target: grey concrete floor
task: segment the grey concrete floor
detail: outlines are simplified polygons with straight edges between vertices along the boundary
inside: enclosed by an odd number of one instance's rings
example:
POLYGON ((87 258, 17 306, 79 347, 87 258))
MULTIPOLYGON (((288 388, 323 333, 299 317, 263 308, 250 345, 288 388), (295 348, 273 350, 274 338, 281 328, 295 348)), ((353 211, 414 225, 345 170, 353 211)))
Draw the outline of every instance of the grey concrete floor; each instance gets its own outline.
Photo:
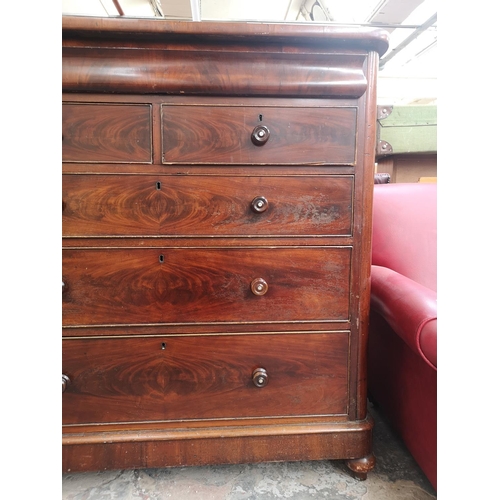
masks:
POLYGON ((436 498, 436 493, 404 446, 393 433, 376 409, 370 405, 369 410, 375 420, 374 437, 374 452, 377 462, 374 470, 368 474, 368 479, 364 481, 354 479, 342 461, 293 462, 156 469, 110 471, 94 473, 64 473, 62 479, 62 500, 161 500, 165 499, 182 500, 270 500, 277 499, 300 500, 318 499, 339 500, 428 500, 436 498))

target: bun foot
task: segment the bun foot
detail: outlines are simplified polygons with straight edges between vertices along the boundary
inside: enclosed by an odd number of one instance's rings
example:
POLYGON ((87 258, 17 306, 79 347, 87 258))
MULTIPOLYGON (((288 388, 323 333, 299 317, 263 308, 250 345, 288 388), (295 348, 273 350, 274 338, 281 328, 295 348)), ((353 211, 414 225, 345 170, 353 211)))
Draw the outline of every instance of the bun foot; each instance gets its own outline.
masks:
POLYGON ((369 472, 374 468, 375 464, 375 458, 373 454, 358 459, 354 459, 346 460, 346 465, 352 472, 355 478, 361 480, 366 480, 368 472, 369 472))

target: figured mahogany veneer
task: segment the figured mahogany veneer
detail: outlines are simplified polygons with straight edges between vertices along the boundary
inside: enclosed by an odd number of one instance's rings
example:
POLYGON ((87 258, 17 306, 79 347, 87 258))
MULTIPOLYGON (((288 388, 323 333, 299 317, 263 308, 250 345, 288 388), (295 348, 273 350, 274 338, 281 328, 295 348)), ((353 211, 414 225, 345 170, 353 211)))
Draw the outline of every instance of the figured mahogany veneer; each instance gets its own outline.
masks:
POLYGON ((372 194, 376 130, 375 82, 378 56, 388 48, 385 31, 312 25, 191 23, 138 19, 63 17, 62 196, 62 305, 63 471, 75 471, 288 460, 342 459, 361 480, 375 466, 370 444, 373 422, 366 411, 366 343, 369 296, 372 194))
POLYGON ((218 247, 207 249, 190 248, 120 249, 63 249, 64 284, 63 301, 63 326, 111 324, 241 322, 349 320, 349 275, 351 267, 351 249, 347 247, 235 248, 218 247), (263 278, 269 286, 265 296, 256 296, 250 288, 254 278, 263 278))
POLYGON ((151 162, 152 155, 151 134, 151 106, 147 104, 137 105, 88 104, 64 103, 62 109, 62 159, 66 162, 117 162, 146 163, 151 162))
POLYGON ((71 382, 65 392, 63 400, 63 424, 82 424, 143 421, 145 415, 152 421, 302 415, 322 415, 345 414, 347 409, 347 372, 348 334, 344 332, 315 334, 273 335, 201 336, 112 339, 83 339, 62 341, 66 372, 71 382), (253 370, 259 367, 265 369, 269 377, 267 387, 257 387, 252 378, 253 370))
POLYGON ((96 236, 226 236, 273 236, 331 235, 348 236, 352 235, 353 176, 329 176, 323 178, 321 190, 317 189, 317 176, 246 176, 242 177, 193 175, 177 177, 162 175, 151 176, 95 175, 63 175, 62 193, 64 206, 63 211, 63 235, 67 237, 96 236), (267 202, 266 210, 259 210, 251 204, 262 195, 267 202))
POLYGON ((335 108, 262 106, 182 106, 162 105, 162 141, 163 163, 170 164, 182 163, 223 164, 352 164, 355 160, 356 122, 356 107, 335 108), (255 127, 266 126, 268 135, 264 147, 255 147, 255 141, 249 140, 255 127))
POLYGON ((180 88, 184 94, 244 95, 253 94, 258 91, 259 95, 274 96, 278 94, 292 96, 335 95, 358 97, 364 93, 367 87, 366 75, 363 70, 364 57, 360 55, 338 55, 309 53, 306 58, 301 54, 281 52, 279 46, 274 54, 267 46, 262 54, 257 51, 242 52, 231 50, 226 42, 220 41, 200 52, 196 44, 188 50, 148 50, 147 40, 144 47, 131 49, 123 48, 119 51, 102 47, 96 50, 85 48, 63 49, 63 57, 66 63, 63 67, 63 85, 69 91, 86 91, 97 87, 106 92, 136 93, 142 89, 145 82, 150 91, 164 93, 178 93, 180 88), (89 56, 95 52, 99 58, 98 65, 89 56), (277 64, 286 71, 275 72, 277 64), (169 73, 166 77, 163 69, 167 67, 169 73), (80 77, 86 75, 85 80, 80 77))

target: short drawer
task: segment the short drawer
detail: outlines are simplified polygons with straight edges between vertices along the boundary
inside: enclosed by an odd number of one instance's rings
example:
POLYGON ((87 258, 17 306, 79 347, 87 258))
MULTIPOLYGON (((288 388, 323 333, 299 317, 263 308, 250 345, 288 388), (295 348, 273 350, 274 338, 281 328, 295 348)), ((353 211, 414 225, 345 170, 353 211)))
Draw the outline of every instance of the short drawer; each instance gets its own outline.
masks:
POLYGON ((151 108, 150 104, 106 104, 84 103, 63 103, 62 110, 62 156, 63 162, 138 163, 152 163, 151 108))
POLYGON ((175 248, 125 249, 121 248, 63 249, 63 326, 122 324, 188 324, 192 323, 321 321, 348 320, 349 312, 351 247, 341 247, 221 248, 175 248))
POLYGON ((63 236, 178 236, 237 236, 352 235, 352 214, 353 176, 248 177, 196 176, 153 176, 79 175, 63 175, 63 236))
POLYGON ((189 163, 194 164, 272 164, 276 165, 313 164, 355 164, 357 107, 283 107, 249 106, 171 105, 163 104, 162 111, 163 164, 189 163))
POLYGON ((63 397, 63 424, 83 424, 94 423, 281 416, 346 414, 348 397, 348 360, 349 334, 345 332, 314 334, 262 334, 229 336, 200 336, 108 339, 63 339, 63 374, 67 377, 63 397))

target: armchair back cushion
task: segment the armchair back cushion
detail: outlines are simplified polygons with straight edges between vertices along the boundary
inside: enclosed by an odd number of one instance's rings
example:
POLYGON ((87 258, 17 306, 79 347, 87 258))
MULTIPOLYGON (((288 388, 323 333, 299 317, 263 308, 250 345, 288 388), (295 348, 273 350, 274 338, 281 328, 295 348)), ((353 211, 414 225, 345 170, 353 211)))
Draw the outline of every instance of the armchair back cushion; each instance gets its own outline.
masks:
POLYGON ((436 218, 437 202, 437 184, 423 183, 414 183, 404 184, 396 184, 374 185, 373 243, 372 264, 389 268, 432 290, 437 292, 437 222, 436 218), (407 221, 412 221, 410 225, 407 221))

